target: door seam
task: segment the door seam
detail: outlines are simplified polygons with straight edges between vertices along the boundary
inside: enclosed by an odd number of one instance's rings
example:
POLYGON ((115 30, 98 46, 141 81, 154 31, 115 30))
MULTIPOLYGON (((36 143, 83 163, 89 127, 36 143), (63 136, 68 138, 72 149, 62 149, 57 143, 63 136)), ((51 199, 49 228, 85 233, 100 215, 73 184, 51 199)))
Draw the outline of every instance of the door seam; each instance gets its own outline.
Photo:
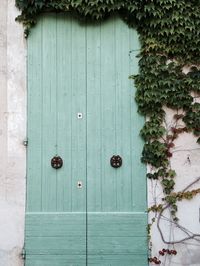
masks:
POLYGON ((88 197, 87 192, 88 194, 87 185, 88 184, 87 175, 88 163, 87 156, 88 138, 87 133, 88 127, 87 110, 88 112, 87 99, 88 101, 87 84, 88 86, 87 81, 88 77, 87 72, 87 57, 88 59, 87 50, 87 22, 84 23, 86 23, 85 26, 85 73, 86 77, 85 81, 86 91, 86 106, 85 110, 86 114, 85 115, 86 121, 85 125, 86 125, 86 159, 86 176, 85 178, 86 182, 85 186, 86 192, 86 266, 88 265, 88 204, 88 197))

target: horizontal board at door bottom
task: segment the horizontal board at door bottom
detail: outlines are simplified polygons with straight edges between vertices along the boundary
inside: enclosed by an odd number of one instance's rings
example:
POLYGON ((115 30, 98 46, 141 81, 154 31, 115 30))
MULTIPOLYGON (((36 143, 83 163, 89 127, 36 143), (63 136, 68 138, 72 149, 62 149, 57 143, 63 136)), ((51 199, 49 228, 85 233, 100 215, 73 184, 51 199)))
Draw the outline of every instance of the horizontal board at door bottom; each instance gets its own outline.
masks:
MULTIPOLYGON (((85 252, 86 246, 86 238, 76 237, 69 237, 30 237, 26 239, 26 254, 45 255, 63 255, 67 254, 72 255, 79 254, 84 255, 86 251, 85 252)), ((146 248, 147 244, 146 242, 146 238, 142 237, 92 237, 88 239, 88 254, 92 255, 99 254, 97 255, 126 254, 146 254, 146 248)))
POLYGON ((26 223, 31 223, 32 221, 44 223, 48 223, 51 218, 51 222, 56 222, 61 223, 66 221, 67 222, 72 223, 81 221, 85 221, 86 212, 27 212, 26 215, 26 223))
POLYGON ((118 255, 112 256, 114 255, 92 256, 88 255, 88 261, 87 266, 91 265, 106 266, 147 266, 148 264, 147 260, 148 262, 147 256, 141 255, 118 255))
POLYGON ((147 213, 129 213, 125 212, 117 213, 90 213, 89 211, 87 222, 87 248, 88 256, 96 255, 96 258, 106 255, 112 255, 114 259, 116 255, 126 255, 123 257, 132 257, 141 255, 141 258, 146 258, 147 254, 147 233, 146 229, 147 219, 147 213))
POLYGON ((146 254, 147 246, 147 242, 145 237, 121 237, 115 236, 117 237, 89 237, 88 240, 88 254, 90 255, 99 254, 97 255, 106 254, 106 255, 113 254, 117 255, 120 254, 146 254))
POLYGON ((121 255, 126 254, 127 256, 138 255, 146 255, 147 246, 146 227, 146 214, 142 213, 88 213, 86 218, 86 213, 56 213, 34 214, 28 213, 26 216, 26 254, 31 255, 86 255, 86 242, 88 255, 104 256, 105 255, 121 255))
POLYGON ((30 213, 26 214, 26 235, 27 239, 30 237, 60 237, 64 236, 85 237, 86 233, 86 213, 30 213))
POLYGON ((81 212, 82 213, 26 213, 26 232, 25 247, 27 255, 33 254, 50 255, 86 255, 86 214, 81 212))
MULTIPOLYGON (((33 255, 29 256, 30 255, 26 256, 26 266, 86 266, 86 256, 77 255, 75 256, 66 256, 68 255, 59 256, 43 255, 45 256, 37 255, 33 255)), ((87 255, 87 266, 91 265, 106 266, 146 266, 148 265, 147 261, 147 257, 139 255, 130 256, 118 255, 112 256, 108 255, 94 256, 87 255)))
POLYGON ((43 255, 48 255, 46 254, 53 255, 74 255, 78 254, 83 255, 86 253, 86 237, 66 237, 68 236, 62 237, 58 237, 54 236, 56 237, 27 237, 26 239, 26 243, 25 247, 27 255, 28 254, 43 255))
POLYGON ((117 237, 115 236, 122 237, 126 236, 129 237, 146 237, 147 233, 146 227, 147 225, 147 214, 145 213, 128 213, 124 212, 118 213, 90 213, 89 211, 87 219, 87 233, 88 237, 102 236, 103 237, 117 237))
POLYGON ((27 255, 26 258, 26 266, 86 266, 86 255, 62 255, 64 256, 56 255, 58 256, 52 255, 27 255))
MULTIPOLYGON (((54 213, 49 213, 41 214, 43 213, 33 214, 30 213, 26 215, 26 236, 29 237, 50 237, 57 236, 55 237, 64 236, 84 236, 86 228, 86 213, 64 213, 60 214, 54 213)), ((98 213, 100 212, 94 213, 89 212, 87 215, 87 234, 90 238, 90 236, 129 236, 135 237, 138 236, 146 236, 147 234, 146 228, 147 222, 147 217, 146 213, 98 213)))

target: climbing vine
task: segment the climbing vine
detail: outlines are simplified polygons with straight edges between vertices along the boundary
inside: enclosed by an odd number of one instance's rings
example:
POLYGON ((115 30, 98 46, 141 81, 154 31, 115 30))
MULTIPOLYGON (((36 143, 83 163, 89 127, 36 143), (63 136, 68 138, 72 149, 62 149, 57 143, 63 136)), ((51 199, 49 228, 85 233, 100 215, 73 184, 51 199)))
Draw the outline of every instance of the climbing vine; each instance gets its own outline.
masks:
MULTIPOLYGON (((199 235, 187 232, 187 237, 176 241, 166 241, 161 230, 160 223, 162 216, 165 211, 169 211, 169 221, 185 232, 186 229, 181 226, 177 215, 178 206, 178 202, 191 199, 195 196, 200 193, 200 189, 193 190, 189 190, 191 186, 198 182, 199 178, 194 182, 190 181, 187 187, 182 191, 175 192, 176 176, 176 170, 171 168, 171 161, 173 157, 173 153, 177 140, 181 134, 193 134, 200 145, 200 30, 200 0, 130 0, 16 0, 17 7, 21 10, 21 14, 16 19, 25 25, 25 34, 28 35, 31 27, 35 25, 37 21, 38 15, 44 12, 69 12, 80 19, 97 20, 105 19, 113 13, 118 13, 125 22, 131 27, 135 27, 140 34, 141 50, 139 55, 140 59, 139 64, 139 74, 131 77, 133 78, 137 88, 136 97, 139 112, 147 118, 144 126, 141 130, 141 135, 145 142, 144 148, 142 154, 142 161, 150 166, 147 178, 154 182, 158 182, 162 188, 163 192, 162 203, 156 204, 149 208, 149 212, 156 214, 152 220, 152 224, 157 223, 158 230, 164 243, 168 245, 174 245, 189 239, 200 239, 199 235), (171 120, 172 120, 169 127, 166 122, 166 111, 167 107, 174 111, 174 115, 171 120)), ((162 257, 170 255, 176 255, 176 249, 163 248, 158 252, 158 256, 150 256, 149 261, 154 264, 161 264, 162 257)), ((150 222, 148 229, 150 230, 152 226, 150 222)))

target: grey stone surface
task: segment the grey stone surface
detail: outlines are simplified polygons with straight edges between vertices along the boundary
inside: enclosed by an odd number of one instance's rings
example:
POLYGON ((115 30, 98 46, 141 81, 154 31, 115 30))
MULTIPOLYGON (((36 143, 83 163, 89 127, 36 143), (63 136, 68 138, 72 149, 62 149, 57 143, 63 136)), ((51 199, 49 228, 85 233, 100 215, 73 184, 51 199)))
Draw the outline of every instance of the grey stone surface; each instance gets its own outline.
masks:
POLYGON ((25 198, 25 193, 26 151, 22 144, 23 140, 26 135, 26 88, 25 45, 22 26, 14 21, 18 11, 15 7, 15 0, 1 0, 0 17, 0 266, 23 266, 23 261, 20 254, 24 243, 24 220, 25 198))

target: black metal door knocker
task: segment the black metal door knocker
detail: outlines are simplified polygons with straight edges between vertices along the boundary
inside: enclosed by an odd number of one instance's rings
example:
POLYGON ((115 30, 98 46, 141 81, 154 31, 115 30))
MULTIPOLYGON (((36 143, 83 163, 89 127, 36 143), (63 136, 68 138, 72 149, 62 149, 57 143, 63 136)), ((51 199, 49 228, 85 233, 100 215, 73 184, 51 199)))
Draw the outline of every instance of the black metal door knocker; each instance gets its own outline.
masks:
POLYGON ((62 167, 63 165, 63 161, 61 157, 59 156, 54 156, 51 160, 51 165, 54 169, 58 169, 62 167))
POLYGON ((117 168, 121 167, 122 165, 122 158, 118 155, 113 155, 110 160, 110 163, 112 167, 117 168))

